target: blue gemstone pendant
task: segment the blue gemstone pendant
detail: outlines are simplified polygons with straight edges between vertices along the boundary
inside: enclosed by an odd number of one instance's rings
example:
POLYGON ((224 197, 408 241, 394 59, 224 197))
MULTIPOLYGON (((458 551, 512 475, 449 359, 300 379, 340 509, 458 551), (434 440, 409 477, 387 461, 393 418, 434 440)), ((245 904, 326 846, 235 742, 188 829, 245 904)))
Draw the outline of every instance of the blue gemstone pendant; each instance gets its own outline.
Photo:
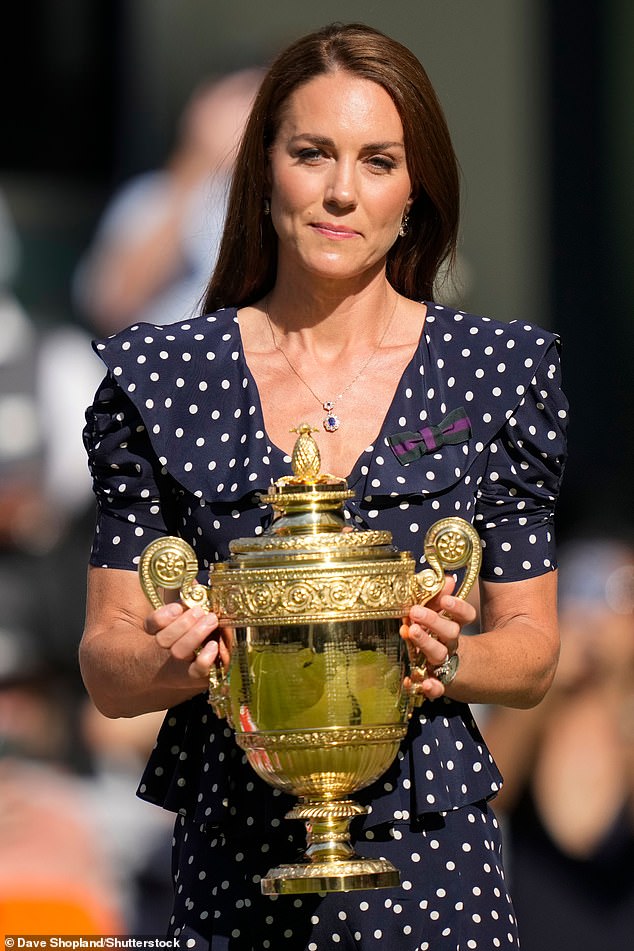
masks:
POLYGON ((334 406, 334 402, 327 400, 322 405, 327 414, 323 421, 323 427, 328 432, 334 432, 340 427, 340 421, 337 415, 332 412, 334 406))

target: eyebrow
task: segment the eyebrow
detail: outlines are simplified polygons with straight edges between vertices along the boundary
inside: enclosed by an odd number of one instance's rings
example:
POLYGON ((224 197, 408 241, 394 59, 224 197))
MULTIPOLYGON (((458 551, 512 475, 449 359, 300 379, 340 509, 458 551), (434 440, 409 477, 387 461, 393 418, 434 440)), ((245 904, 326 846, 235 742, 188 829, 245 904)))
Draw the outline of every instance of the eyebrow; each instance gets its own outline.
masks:
MULTIPOLYGON (((317 145, 322 145, 328 147, 335 148, 335 141, 328 137, 308 132, 293 135, 288 143, 291 144, 299 140, 308 140, 317 145)), ((364 151, 383 151, 392 148, 404 148, 404 143, 401 141, 380 141, 382 142, 368 143, 362 146, 364 151)))

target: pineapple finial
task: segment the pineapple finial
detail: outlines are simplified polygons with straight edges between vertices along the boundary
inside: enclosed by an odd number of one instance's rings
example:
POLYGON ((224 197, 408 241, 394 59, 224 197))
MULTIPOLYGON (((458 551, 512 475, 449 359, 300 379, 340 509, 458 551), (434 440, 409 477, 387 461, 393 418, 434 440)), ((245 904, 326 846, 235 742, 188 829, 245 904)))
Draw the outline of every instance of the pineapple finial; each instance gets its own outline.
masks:
POLYGON ((296 427, 293 427, 290 431, 299 434, 293 449, 291 464, 294 478, 305 482, 315 482, 319 478, 321 466, 321 458, 317 444, 312 435, 317 430, 306 423, 302 423, 296 427))

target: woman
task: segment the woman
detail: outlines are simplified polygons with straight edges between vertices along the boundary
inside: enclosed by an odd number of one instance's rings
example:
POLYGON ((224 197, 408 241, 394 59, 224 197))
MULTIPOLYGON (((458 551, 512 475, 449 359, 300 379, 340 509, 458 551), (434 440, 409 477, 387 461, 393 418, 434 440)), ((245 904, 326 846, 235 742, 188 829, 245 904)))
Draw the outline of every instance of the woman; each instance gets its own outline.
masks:
POLYGON ((300 40, 280 55, 260 86, 239 154, 219 260, 200 319, 166 328, 141 325, 97 346, 110 371, 88 417, 86 437, 101 512, 90 568, 88 619, 80 653, 84 677, 95 702, 108 716, 131 716, 153 709, 170 708, 139 794, 176 812, 174 934, 218 948, 368 948, 493 947, 515 945, 517 929, 503 876, 497 823, 487 804, 502 781, 465 705, 466 701, 531 706, 544 696, 558 657, 552 517, 561 474, 566 406, 558 385, 558 361, 554 336, 526 325, 503 325, 433 304, 432 287, 440 265, 455 254, 459 178, 446 124, 427 75, 410 51, 369 27, 333 25, 300 40), (259 875, 304 844, 304 827, 283 819, 289 802, 258 781, 241 757, 229 731, 211 714, 204 697, 208 668, 227 653, 218 641, 217 618, 171 604, 150 614, 133 573, 141 551, 154 537, 176 532, 195 545, 202 570, 227 556, 231 538, 261 533, 271 514, 254 500, 254 492, 289 471, 294 425, 324 420, 320 442, 323 470, 346 476, 357 498, 348 504, 348 517, 361 526, 391 529, 396 545, 420 554, 425 528, 439 517, 457 513, 476 522, 485 546, 481 588, 483 632, 479 637, 460 637, 476 612, 451 596, 451 583, 433 604, 412 609, 406 635, 425 657, 429 672, 421 687, 426 699, 390 771, 362 794, 373 809, 355 830, 365 855, 389 855, 402 873, 401 889, 272 900, 259 895, 259 875), (442 433, 444 417, 461 420, 457 438, 442 433))

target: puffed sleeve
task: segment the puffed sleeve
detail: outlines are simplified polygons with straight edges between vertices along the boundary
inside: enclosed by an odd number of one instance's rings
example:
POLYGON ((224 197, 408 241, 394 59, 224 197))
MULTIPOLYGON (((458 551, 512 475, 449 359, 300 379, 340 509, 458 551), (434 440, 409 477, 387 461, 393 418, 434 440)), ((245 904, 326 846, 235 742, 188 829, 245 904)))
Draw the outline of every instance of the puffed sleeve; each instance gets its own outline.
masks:
POLYGON ((496 440, 490 444, 486 472, 477 492, 475 524, 482 539, 483 549, 482 579, 492 581, 516 581, 538 576, 556 568, 554 513, 561 482, 566 455, 566 432, 569 406, 561 388, 561 375, 558 345, 554 340, 544 353, 520 402, 496 440))
POLYGON ((97 502, 97 519, 90 561, 93 566, 135 570, 142 550, 154 539, 169 533, 165 518, 165 506, 160 494, 165 495, 164 477, 161 473, 161 467, 151 447, 147 432, 135 407, 108 374, 98 389, 93 405, 87 411, 83 436, 97 502))

